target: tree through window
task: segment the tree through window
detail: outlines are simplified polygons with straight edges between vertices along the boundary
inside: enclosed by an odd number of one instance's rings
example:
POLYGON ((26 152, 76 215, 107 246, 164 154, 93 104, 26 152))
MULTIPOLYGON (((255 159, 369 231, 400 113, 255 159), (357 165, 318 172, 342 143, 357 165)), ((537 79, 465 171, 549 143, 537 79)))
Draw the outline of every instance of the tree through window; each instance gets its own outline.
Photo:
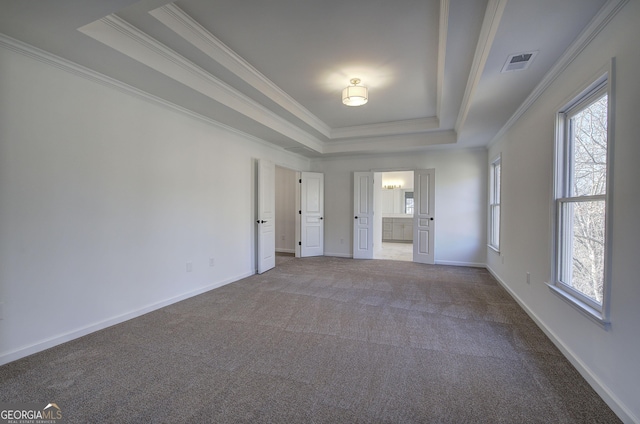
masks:
POLYGON ((609 145, 608 135, 609 101, 607 78, 604 77, 592 85, 591 89, 572 101, 559 115, 560 134, 556 153, 558 161, 556 207, 557 222, 556 257, 557 262, 556 285, 602 315, 606 280, 606 263, 607 169, 609 145))
POLYGON ((489 246, 499 252, 500 248, 500 217, 501 195, 501 156, 498 156, 490 165, 489 185, 489 246))
MULTIPOLYGON (((572 197, 585 196, 589 197, 606 195, 607 133, 607 104, 608 96, 604 94, 570 119, 570 129, 572 149, 572 197)), ((605 198, 597 198, 586 202, 576 202, 573 206, 573 241, 571 285, 575 288, 600 304, 602 303, 604 278, 605 230, 605 198)))

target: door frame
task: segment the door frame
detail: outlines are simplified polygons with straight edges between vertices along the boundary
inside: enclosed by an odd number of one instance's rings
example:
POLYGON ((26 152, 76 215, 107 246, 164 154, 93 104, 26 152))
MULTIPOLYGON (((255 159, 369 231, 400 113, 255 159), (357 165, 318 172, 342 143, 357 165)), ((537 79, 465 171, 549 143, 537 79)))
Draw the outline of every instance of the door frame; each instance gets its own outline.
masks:
MULTIPOLYGON (((301 209, 302 204, 301 189, 299 182, 304 172, 312 172, 310 171, 302 171, 280 163, 274 162, 275 168, 281 168, 293 172, 295 176, 294 201, 295 210, 293 211, 295 216, 294 240, 295 256, 297 258, 301 257, 301 248, 300 244, 301 238, 301 216, 299 212, 301 209)), ((259 202, 258 198, 259 182, 259 162, 261 158, 256 159, 256 175, 255 182, 256 202, 255 211, 256 209, 254 224, 258 219, 259 202)), ((256 229, 255 237, 256 243, 256 271, 258 268, 257 264, 259 255, 258 251, 259 235, 258 233, 259 229, 256 229)), ((322 202, 324 203, 324 190, 322 202)), ((323 238, 323 245, 324 243, 324 236, 323 238)))
MULTIPOLYGON (((396 172, 410 171, 414 172, 414 180, 417 171, 433 170, 434 174, 436 171, 436 167, 423 168, 411 167, 405 168, 401 167, 399 168, 375 168, 370 170, 374 175, 379 173, 396 172)), ((373 250, 375 259, 375 251, 376 253, 375 243, 382 243, 382 231, 378 232, 375 231, 375 224, 374 226, 374 248, 373 250)), ((376 190, 374 187, 373 202, 374 206, 379 203, 376 198, 376 190)), ((414 239, 412 243, 413 249, 416 250, 416 245, 415 232, 414 235, 414 239)), ((416 214, 414 209, 413 223, 414 221, 414 228, 416 224, 416 214)), ((382 219, 381 213, 376 216, 375 220, 376 219, 382 219)), ((434 255, 434 264, 435 262, 435 241, 433 251, 434 255)), ((435 203, 435 186, 434 188, 434 205, 435 203)), ((415 185, 415 180, 414 183, 414 193, 416 188, 415 185)), ((411 262, 416 262, 413 258, 411 262)), ((434 221, 434 229, 435 227, 435 219, 434 221)))

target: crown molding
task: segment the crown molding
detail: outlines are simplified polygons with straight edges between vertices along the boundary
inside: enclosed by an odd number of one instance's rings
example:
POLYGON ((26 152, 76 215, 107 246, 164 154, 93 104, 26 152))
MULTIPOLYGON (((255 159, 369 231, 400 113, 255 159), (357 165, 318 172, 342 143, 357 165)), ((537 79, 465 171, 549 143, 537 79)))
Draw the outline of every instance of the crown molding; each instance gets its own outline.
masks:
POLYGON ((133 59, 175 80, 220 103, 287 137, 316 151, 323 152, 323 142, 264 107, 247 96, 236 90, 169 48, 117 16, 113 14, 77 29, 81 32, 133 59))
POLYGON ((460 131, 466 120, 471 105, 471 101, 481 77, 503 14, 507 0, 489 0, 486 10, 470 72, 460 110, 454 127, 457 132, 460 131))
POLYGON ((293 115, 307 124, 326 137, 330 137, 331 128, 323 122, 286 93, 244 59, 227 46, 181 9, 172 3, 147 12, 159 21, 212 59, 220 64, 293 115))
MULTIPOLYGON (((331 140, 360 137, 383 136, 394 134, 404 134, 431 131, 439 129, 439 122, 436 117, 407 121, 402 121, 378 124, 336 128, 332 129, 292 98, 244 59, 217 38, 174 3, 172 3, 147 12, 198 49, 236 75, 280 106, 331 140)), ((446 41, 449 0, 441 0, 439 40, 438 87, 439 104, 442 93, 442 88, 444 77, 444 57, 446 50, 446 41)))
POLYGON ((429 117, 410 120, 395 121, 383 123, 336 128, 331 131, 331 140, 338 140, 348 138, 370 137, 394 135, 400 135, 427 132, 439 130, 439 119, 436 117, 429 117))
MULTIPOLYGON (((367 151, 377 148, 388 150, 388 146, 403 147, 398 145, 400 139, 413 139, 406 147, 423 147, 426 140, 439 140, 445 144, 456 143, 455 131, 449 131, 455 136, 444 139, 440 136, 432 137, 432 133, 442 132, 439 127, 439 119, 435 117, 332 129, 305 109, 243 59, 205 29, 178 7, 172 4, 148 12, 177 34, 278 104, 327 137, 327 142, 319 139, 224 82, 170 48, 114 14, 105 17, 77 29, 88 36, 233 110, 321 155, 327 150, 360 148, 367 151), (346 144, 342 139, 349 139, 346 144)), ((444 51, 439 51, 439 60, 444 64, 444 51)), ((430 141, 426 145, 439 143, 430 141)), ((447 6, 449 0, 442 0, 447 6)))
POLYGON ((294 150, 281 147, 210 118, 129 85, 100 73, 15 39, 0 33, 0 47, 1 47, 60 70, 125 94, 187 116, 252 142, 280 152, 285 151, 294 155, 308 160, 309 157, 298 154, 294 150))
POLYGON ((327 143, 324 150, 323 154, 329 154, 381 152, 387 152, 408 151, 438 145, 454 145, 457 141, 457 134, 452 130, 442 130, 428 133, 408 134, 397 136, 392 136, 361 138, 340 142, 327 143))
POLYGON ((381 133, 375 131, 375 127, 401 127, 405 128, 405 134, 397 136, 390 130, 388 136, 355 138, 334 143, 326 143, 322 151, 316 150, 302 144, 298 147, 280 147, 254 136, 227 125, 129 85, 110 77, 4 35, 0 33, 0 46, 7 49, 61 70, 107 87, 185 115, 263 146, 269 147, 273 149, 307 159, 323 157, 328 153, 337 154, 354 154, 376 152, 387 154, 399 150, 404 152, 427 147, 433 147, 439 145, 454 145, 457 137, 454 131, 433 131, 425 134, 421 131, 427 126, 433 128, 437 127, 437 118, 426 118, 407 121, 398 121, 382 124, 375 124, 368 126, 372 135, 381 133), (406 133, 407 126, 415 129, 420 133, 406 133))
POLYGON ((448 29, 449 8, 450 0, 441 0, 440 3, 439 31, 438 50, 437 88, 436 97, 436 116, 441 118, 441 108, 443 95, 444 77, 445 71, 446 49, 448 29))
POLYGON ((492 146, 495 142, 504 136, 504 135, 551 85, 555 80, 576 58, 592 41, 629 0, 609 0, 600 10, 587 26, 578 36, 530 94, 492 139, 488 144, 488 147, 492 146))

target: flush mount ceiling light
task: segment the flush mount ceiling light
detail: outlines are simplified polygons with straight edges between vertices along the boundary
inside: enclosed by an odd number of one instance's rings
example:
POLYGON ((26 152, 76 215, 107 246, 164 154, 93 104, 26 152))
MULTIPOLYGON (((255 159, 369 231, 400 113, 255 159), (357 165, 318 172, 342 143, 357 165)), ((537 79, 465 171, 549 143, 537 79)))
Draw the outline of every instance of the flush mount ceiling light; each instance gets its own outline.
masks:
POLYGON ((368 101, 368 91, 367 87, 360 86, 356 85, 362 81, 358 78, 354 78, 349 81, 352 85, 347 87, 343 89, 342 94, 342 101, 344 105, 351 106, 360 106, 366 104, 368 101))

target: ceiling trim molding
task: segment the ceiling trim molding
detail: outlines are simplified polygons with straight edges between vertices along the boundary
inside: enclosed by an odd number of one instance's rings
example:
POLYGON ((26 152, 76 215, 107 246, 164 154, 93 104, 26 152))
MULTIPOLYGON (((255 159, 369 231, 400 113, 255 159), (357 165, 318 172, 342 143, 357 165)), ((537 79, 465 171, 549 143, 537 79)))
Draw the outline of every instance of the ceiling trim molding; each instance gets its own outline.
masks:
POLYGON ((374 137, 364 138, 337 143, 327 143, 323 154, 332 154, 351 153, 392 152, 413 150, 440 145, 455 144, 457 141, 457 134, 452 130, 442 130, 428 133, 408 134, 397 136, 374 137))
POLYGON ((2 34, 0 34, 0 46, 16 53, 84 79, 152 104, 163 107, 174 112, 179 113, 240 137, 254 143, 279 151, 287 151, 299 157, 309 160, 309 158, 289 149, 276 145, 205 116, 127 84, 83 66, 2 34))
POLYGON ((459 133, 466 120, 471 105, 472 99, 483 72, 488 57, 507 2, 507 0, 489 0, 479 37, 463 99, 454 129, 459 133))
MULTIPOLYGON (((281 147, 183 107, 95 71, 54 55, 22 42, 0 34, 0 46, 64 71, 70 73, 106 87, 177 112, 238 136, 252 142, 307 159, 311 157, 324 157, 327 153, 336 154, 368 154, 377 152, 381 154, 394 152, 399 150, 404 152, 441 145, 452 145, 456 143, 457 136, 453 130, 437 130, 426 133, 422 130, 428 127, 436 130, 438 120, 434 117, 403 121, 398 121, 382 124, 374 124, 362 127, 370 127, 371 137, 364 136, 335 143, 325 143, 321 152, 300 143, 299 147, 281 147), (387 136, 375 137, 381 131, 375 131, 375 127, 388 127, 387 136), (396 136, 397 132, 390 130, 395 127, 403 127, 405 133, 396 136), (406 132, 409 127, 416 129, 416 133, 406 132)), ((345 127, 348 132, 355 127, 345 127)))
POLYGON ((337 140, 349 138, 382 136, 412 134, 433 131, 440 129, 438 117, 428 117, 419 119, 396 121, 382 123, 348 127, 334 128, 331 132, 331 140, 337 140))
POLYGON ((600 10, 587 26, 567 49, 560 58, 547 73, 540 82, 486 146, 490 147, 506 133, 535 102, 576 58, 582 52, 629 0, 609 0, 600 10))
POLYGON ((330 137, 330 127, 301 105, 275 84, 196 21, 189 15, 173 3, 166 5, 150 11, 148 13, 209 57, 220 64, 280 106, 325 136, 330 137))
POLYGON ((440 0, 440 7, 439 31, 438 54, 437 84, 436 115, 439 119, 441 116, 441 110, 443 95, 444 78, 445 70, 446 50, 448 29, 449 9, 450 0, 440 0))
MULTIPOLYGON (((435 155, 449 155, 453 151, 450 144, 439 146, 431 146, 421 149, 417 149, 405 151, 380 152, 352 153, 326 155, 319 157, 309 158, 312 163, 320 161, 325 162, 329 162, 342 161, 362 158, 364 156, 371 158, 398 158, 407 157, 407 155, 415 156, 420 154, 432 156, 435 155)), ((454 152, 466 152, 470 153, 481 152, 486 152, 486 147, 456 147, 454 152)), ((397 169, 396 167, 380 168, 369 169, 374 172, 391 172, 399 170, 401 171, 410 169, 397 169)))
POLYGON ((291 123, 215 77, 169 48, 122 19, 115 15, 110 15, 77 29, 81 32, 133 59, 175 80, 281 134, 318 152, 323 152, 323 142, 291 123))

